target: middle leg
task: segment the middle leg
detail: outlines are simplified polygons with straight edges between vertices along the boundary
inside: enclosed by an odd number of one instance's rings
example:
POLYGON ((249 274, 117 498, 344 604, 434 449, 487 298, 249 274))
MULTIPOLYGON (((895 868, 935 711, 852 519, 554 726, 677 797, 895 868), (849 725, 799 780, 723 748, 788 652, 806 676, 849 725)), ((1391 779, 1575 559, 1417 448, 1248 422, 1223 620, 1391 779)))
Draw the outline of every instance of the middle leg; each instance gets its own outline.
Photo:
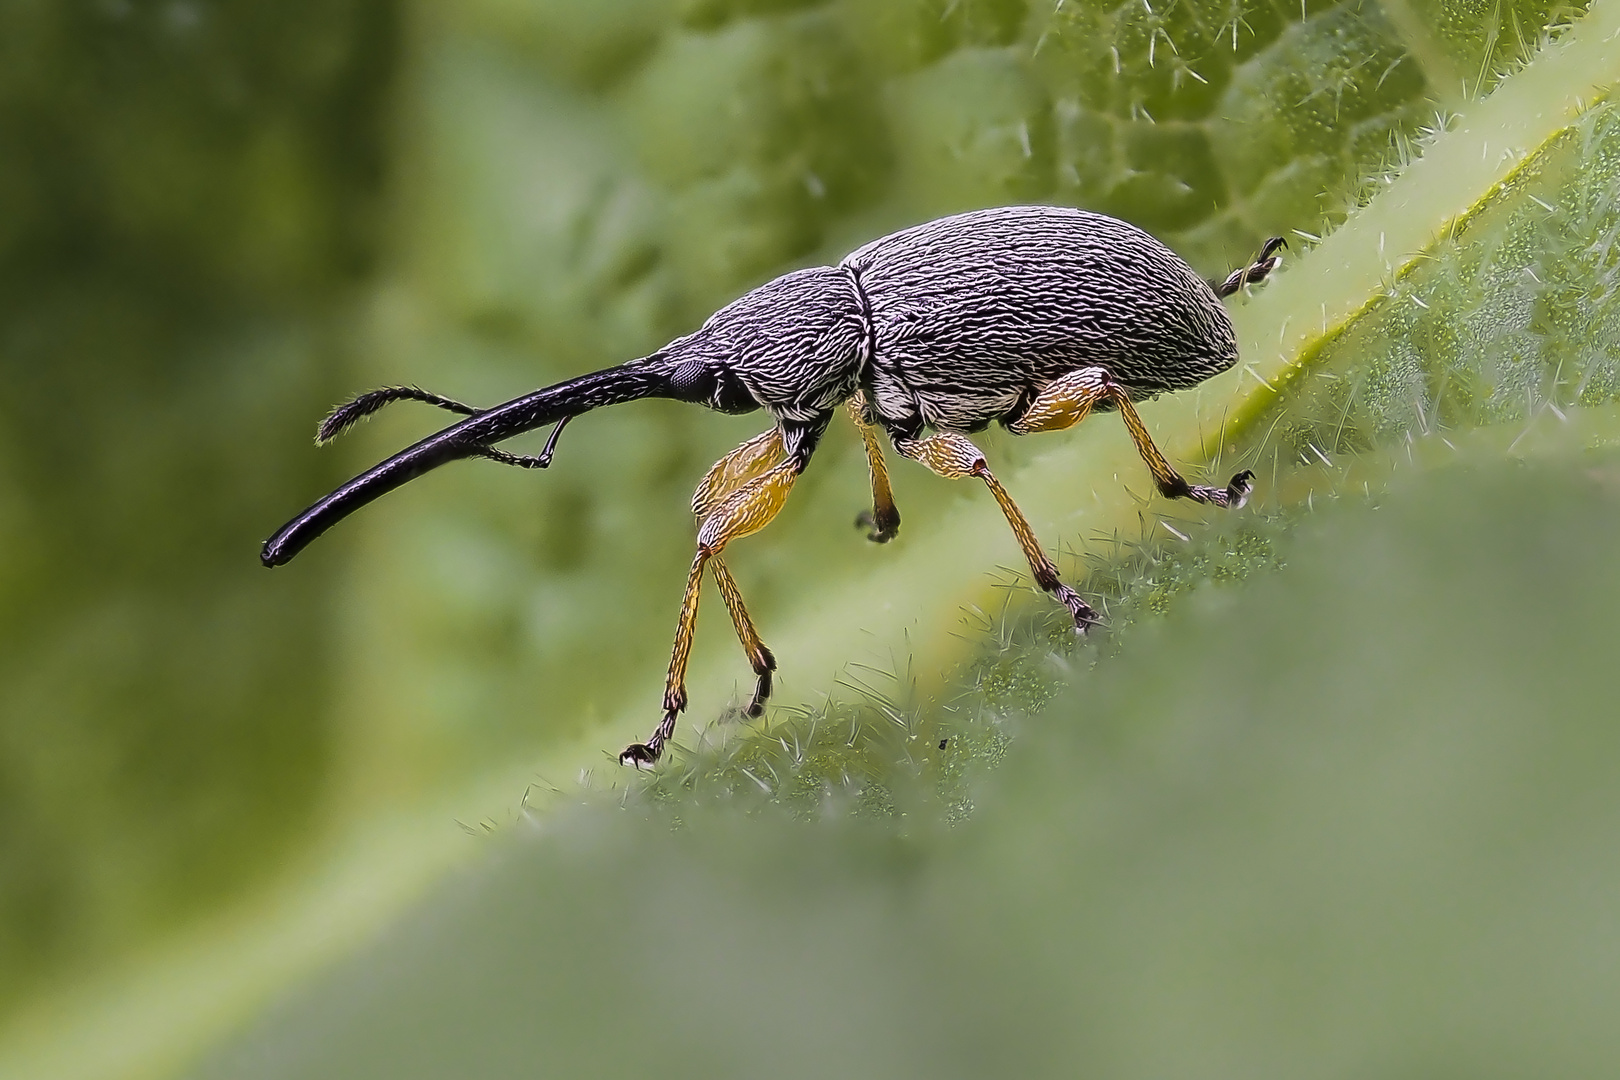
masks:
POLYGON ((845 405, 862 436, 868 461, 873 500, 873 510, 861 512, 856 519, 856 524, 870 529, 868 539, 877 543, 886 543, 896 535, 900 524, 900 515, 894 501, 886 466, 876 427, 869 420, 869 411, 864 393, 859 390, 845 405))
POLYGON ((899 453, 924 465, 939 475, 949 478, 976 476, 984 481, 1003 511, 1040 587, 1051 594, 1068 608, 1079 632, 1083 633, 1099 619, 1098 615, 1074 590, 1061 581, 1056 566, 1043 550, 1030 525, 1005 489, 989 470, 982 452, 966 437, 952 433, 939 433, 922 439, 896 441, 895 446, 899 453))

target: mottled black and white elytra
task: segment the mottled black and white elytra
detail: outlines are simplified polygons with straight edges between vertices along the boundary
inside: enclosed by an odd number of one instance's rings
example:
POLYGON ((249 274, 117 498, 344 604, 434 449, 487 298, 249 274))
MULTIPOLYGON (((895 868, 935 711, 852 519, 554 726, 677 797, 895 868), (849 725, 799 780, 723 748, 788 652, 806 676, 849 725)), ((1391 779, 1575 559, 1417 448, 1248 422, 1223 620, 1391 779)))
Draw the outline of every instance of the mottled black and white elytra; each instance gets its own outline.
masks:
POLYGON ((1255 261, 1212 286, 1152 236, 1115 218, 1066 207, 1022 206, 973 211, 928 222, 873 241, 834 266, 800 269, 762 285, 715 313, 701 328, 641 358, 480 410, 414 387, 390 387, 368 393, 331 413, 318 432, 323 442, 389 402, 414 399, 468 416, 363 473, 302 512, 264 543, 264 565, 283 565, 334 523, 383 494, 448 461, 472 456, 535 469, 548 467, 561 429, 571 418, 598 407, 651 397, 673 398, 730 413, 766 410, 774 425, 715 464, 693 495, 698 534, 659 723, 647 742, 630 745, 619 760, 640 766, 657 761, 686 703, 684 680, 704 571, 711 570, 758 681, 746 714, 758 716, 770 691, 775 659, 761 641, 721 554, 726 543, 761 529, 777 513, 839 406, 845 406, 866 440, 874 507, 860 517, 879 543, 894 537, 899 523, 877 434, 883 428, 897 452, 947 477, 978 477, 992 490, 1042 587, 1068 606, 1081 632, 1098 616, 1059 576, 1019 510, 966 435, 997 421, 1018 434, 1067 428, 1095 409, 1119 411, 1162 493, 1223 506, 1241 506, 1253 478, 1244 471, 1222 489, 1191 485, 1158 452, 1131 403, 1154 394, 1194 386, 1237 362, 1236 335, 1219 299, 1270 274, 1282 239, 1269 240, 1255 261), (496 448, 495 443, 548 424, 556 425, 541 455, 517 455, 496 448))

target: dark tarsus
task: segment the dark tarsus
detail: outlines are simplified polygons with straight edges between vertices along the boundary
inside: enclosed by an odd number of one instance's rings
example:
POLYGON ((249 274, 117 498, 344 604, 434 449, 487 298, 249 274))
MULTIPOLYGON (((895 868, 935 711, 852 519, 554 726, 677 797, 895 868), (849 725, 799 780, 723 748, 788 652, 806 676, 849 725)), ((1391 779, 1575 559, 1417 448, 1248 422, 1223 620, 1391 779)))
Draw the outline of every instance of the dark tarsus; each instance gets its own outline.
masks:
POLYGON ((1235 270, 1225 279, 1218 283, 1211 282, 1211 286, 1218 297, 1228 297, 1247 285, 1261 281, 1277 266, 1280 260, 1276 253, 1288 246, 1285 238, 1279 236, 1268 239, 1263 246, 1257 258, 1251 265, 1235 270))
POLYGON ((324 443, 393 401, 417 401, 467 416, 352 479, 298 515, 265 542, 260 558, 267 567, 285 564, 325 530, 366 504, 448 461, 477 457, 528 468, 546 468, 568 420, 595 408, 651 397, 671 398, 734 414, 765 408, 776 426, 718 462, 695 496, 699 539, 665 694, 665 714, 649 743, 632 745, 619 760, 640 765, 657 761, 685 704, 684 674, 702 576, 713 571, 759 681, 749 713, 756 716, 770 690, 774 658, 760 640, 719 552, 727 542, 757 529, 775 515, 839 404, 847 404, 864 433, 874 492, 873 541, 889 540, 899 522, 874 429, 882 426, 896 450, 944 476, 980 478, 995 494, 1041 586, 1070 607, 1080 632, 1099 617, 1058 575, 1023 516, 965 434, 997 421, 1017 433, 1063 429, 1094 409, 1119 412, 1163 494, 1235 508, 1247 497, 1253 475, 1240 472, 1224 489, 1191 485, 1159 454, 1131 402, 1193 385, 1231 367, 1237 360, 1235 333, 1219 300, 1266 278, 1279 263, 1280 236, 1268 240, 1255 260, 1219 282, 1206 282, 1158 241, 1123 221, 1071 208, 1028 206, 975 211, 923 224, 868 243, 834 266, 800 269, 766 283, 718 311, 704 326, 647 357, 566 381, 483 411, 414 386, 385 387, 336 408, 320 426, 317 441, 324 443), (492 444, 549 424, 556 425, 540 455, 514 455, 492 444))

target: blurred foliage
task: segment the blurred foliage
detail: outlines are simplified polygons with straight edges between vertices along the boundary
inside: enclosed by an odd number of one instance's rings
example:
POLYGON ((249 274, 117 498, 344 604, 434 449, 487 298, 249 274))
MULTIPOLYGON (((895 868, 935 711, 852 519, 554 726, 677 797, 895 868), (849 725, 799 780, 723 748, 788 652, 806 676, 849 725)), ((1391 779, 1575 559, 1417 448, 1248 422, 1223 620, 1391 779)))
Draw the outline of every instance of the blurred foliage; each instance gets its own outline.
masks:
POLYGON ((1238 590, 1204 589, 1024 727, 992 781, 976 785, 983 808, 968 828, 948 829, 934 815, 743 818, 713 806, 564 813, 495 846, 487 867, 446 887, 403 924, 296 995, 193 1074, 204 1077, 434 1077, 522 1073, 696 1076, 1440 1076, 1605 1075, 1620 1064, 1612 904, 1620 732, 1610 721, 1608 670, 1620 603, 1610 541, 1620 527, 1620 458, 1612 450, 1519 465, 1443 469, 1407 476, 1370 511, 1360 499, 1321 510, 1278 545, 1285 567, 1238 590))
POLYGON ((300 838, 330 768, 326 576, 272 582, 253 566, 252 551, 268 521, 336 476, 330 465, 284 452, 333 393, 333 371, 344 363, 348 296, 374 265, 384 160, 382 119, 395 52, 394 13, 381 3, 233 5, 8 2, 0 10, 0 350, 6 388, 0 408, 0 926, 0 1011, 46 972, 103 962, 111 950, 227 896, 300 838))
MULTIPOLYGON (((938 213, 1017 200, 1073 203, 1132 217, 1215 276, 1273 233, 1323 235, 1459 105, 1488 90, 1582 8, 1544 2, 1026 4, 1020 0, 486 0, 434 6, 15 1, 0 8, 0 356, 11 381, 0 461, 0 675, 0 1007, 50 975, 88 966, 228 896, 336 817, 365 815, 570 737, 633 699, 652 707, 692 537, 685 496, 707 464, 760 425, 651 402, 581 420, 544 478, 482 465, 449 468, 388 499, 274 576, 256 567, 257 540, 317 493, 436 422, 407 410, 380 418, 336 453, 309 446, 312 423, 335 398, 387 381, 487 402, 650 350, 758 281, 938 213)), ((1467 604, 1489 571, 1528 574, 1546 536, 1598 536, 1611 507, 1568 467, 1529 487, 1507 474, 1400 520, 1342 512, 1305 540, 1294 536, 1325 496, 1383 483, 1409 445, 1487 423, 1503 429, 1613 400, 1615 136, 1609 108, 1598 110, 1319 356, 1232 454, 1261 468, 1270 501, 1231 521, 1168 508, 1134 540, 1081 538, 1112 632, 1077 649, 1043 609, 1017 603, 984 620, 987 642, 955 703, 919 700, 903 671, 856 707, 774 717, 760 734, 722 730, 630 795, 680 819, 689 838, 670 850, 659 813, 584 814, 477 883, 461 883, 395 940, 400 960, 363 959, 306 998, 312 1011, 352 993, 353 1041, 334 1049, 298 1009, 263 1036, 261 1066, 383 1070, 390 1029, 438 1038, 432 1018, 466 1016, 470 1041, 426 1050, 519 1061, 504 1022, 522 1013, 547 1055, 664 1054, 866 1053, 881 1032, 917 1038, 861 1071, 963 1070, 991 1048, 1133 1064, 1153 992, 1237 977, 1184 935, 1298 925, 1300 952, 1258 957, 1285 973, 1352 948, 1328 891, 1246 893, 1238 870, 1281 876, 1338 789, 1289 786, 1315 732, 1360 731, 1364 755, 1391 736, 1403 682, 1351 679, 1359 663, 1382 663, 1373 598, 1406 620, 1391 645, 1479 641, 1488 674, 1506 685, 1505 644, 1467 604), (701 1019, 652 1007, 670 989, 684 1002, 734 1000, 761 1034, 700 1041, 701 1019), (1170 757, 1217 743, 1254 768, 1192 789, 1170 757), (1250 922, 1207 922, 1167 906, 1171 894, 1197 898, 1255 899, 1250 922), (710 804, 835 821, 740 834, 710 804), (1344 603, 1358 611, 1311 661, 1296 628, 1344 603), (1046 706, 1023 764, 988 781, 1022 716, 1046 706), (1119 1003, 1132 940, 1186 945, 1186 961, 1158 952, 1119 1003), (616 1000, 616 1023, 653 1019, 646 1035, 611 1039, 590 1003, 616 1000), (948 836, 990 790, 1002 805, 974 838, 948 836), (1490 542, 1453 566, 1437 555, 1446 530, 1490 542), (1244 682, 1257 656, 1287 657, 1289 680, 1244 682), (1355 540, 1395 560, 1368 592, 1355 540), (635 894, 664 898, 686 934, 671 937, 635 894), (582 1000, 579 1013, 525 995, 537 989, 582 1000), (1207 583, 1261 579, 1225 601, 1207 583), (1189 820, 1219 837, 1190 854, 1189 820), (763 1022, 799 1011, 803 1037, 763 1022), (1096 1037, 1097 1057, 1048 1036, 1096 1037), (964 972, 1005 993, 969 997, 964 972), (1250 622, 1213 622, 1225 602, 1250 622)), ((826 582, 904 551, 961 491, 918 470, 896 471, 907 531, 887 549, 866 544, 849 522, 868 497, 858 443, 838 429, 770 534, 729 557, 765 633, 826 582)), ((1468 743, 1440 690, 1400 769, 1426 770, 1468 743)), ((1402 904, 1421 878, 1369 842, 1344 864, 1402 904)), ((1489 754, 1533 820, 1560 823, 1550 797, 1489 754)), ((1416 971, 1391 947, 1344 977, 1404 979, 1416 971)), ((1436 652, 1433 687, 1460 685, 1463 646, 1436 652)), ((1199 1030, 1241 1048, 1246 1028, 1210 1012, 1199 1030)), ((1480 738, 1506 738, 1515 715, 1485 703, 1480 738)), ((1564 643, 1549 607, 1530 604, 1528 631, 1564 643)), ((1449 1042, 1375 1042, 1455 1062, 1449 1042)), ((1474 791, 1486 773, 1453 772, 1437 797, 1474 791)), ((1351 816, 1438 804, 1380 802, 1375 786, 1351 816)), ((1491 885, 1527 862, 1458 868, 1491 885)), ((710 619, 696 655, 735 651, 710 619)), ((816 686, 833 676, 783 661, 783 678, 816 686)), ((1561 680, 1563 654, 1537 644, 1530 659, 1561 680)), ((1537 728, 1553 754, 1587 729, 1537 728)), ((1402 926, 1438 919, 1439 887, 1402 926)), ((1600 576, 1594 541, 1568 572, 1600 576)), ((699 729, 719 703, 693 703, 699 729)))

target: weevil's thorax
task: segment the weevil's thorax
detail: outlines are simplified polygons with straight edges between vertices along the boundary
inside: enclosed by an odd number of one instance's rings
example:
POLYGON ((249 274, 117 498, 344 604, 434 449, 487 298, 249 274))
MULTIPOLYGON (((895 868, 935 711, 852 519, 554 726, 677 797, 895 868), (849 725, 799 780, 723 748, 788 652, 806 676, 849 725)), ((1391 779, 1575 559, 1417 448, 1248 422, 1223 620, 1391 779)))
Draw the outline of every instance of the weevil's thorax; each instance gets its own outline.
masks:
POLYGON ((730 413, 762 407, 781 420, 813 423, 852 395, 858 386, 870 339, 858 292, 848 271, 830 266, 797 270, 760 286, 715 313, 699 330, 666 346, 660 353, 671 366, 672 381, 688 393, 678 395, 730 413))

